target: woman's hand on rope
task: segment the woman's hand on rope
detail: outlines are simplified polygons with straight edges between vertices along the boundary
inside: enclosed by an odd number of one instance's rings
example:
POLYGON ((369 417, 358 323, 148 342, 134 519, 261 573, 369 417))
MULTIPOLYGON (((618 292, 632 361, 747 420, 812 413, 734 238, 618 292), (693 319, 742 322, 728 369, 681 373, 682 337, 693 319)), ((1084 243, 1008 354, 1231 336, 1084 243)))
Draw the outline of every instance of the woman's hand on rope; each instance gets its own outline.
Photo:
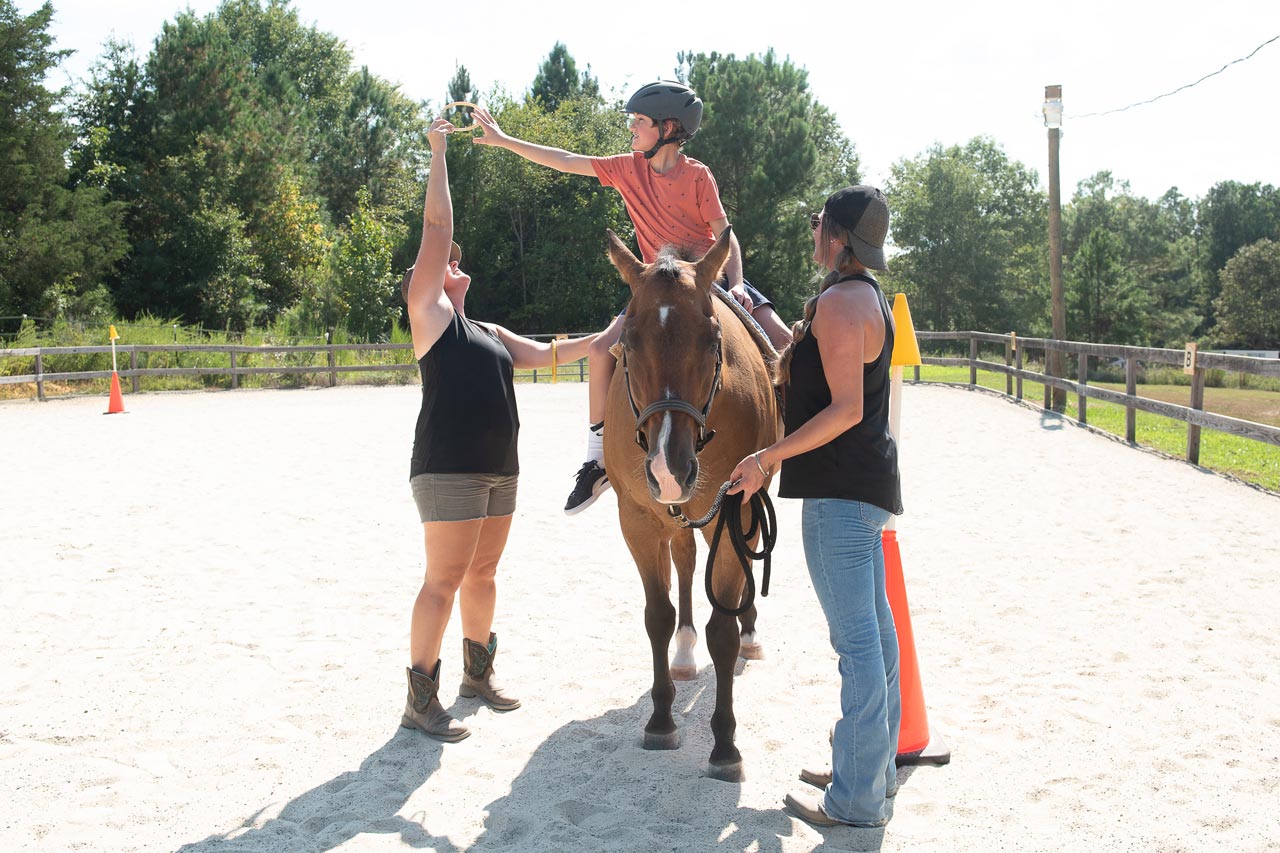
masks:
POLYGON ((767 475, 764 467, 759 458, 759 452, 749 455, 739 462, 730 475, 729 479, 731 484, 727 494, 742 494, 744 500, 748 499, 764 486, 767 475))
POLYGON ((472 112, 472 117, 480 125, 480 134, 473 139, 474 144, 501 146, 509 138, 500 128, 493 117, 486 108, 477 106, 472 112))

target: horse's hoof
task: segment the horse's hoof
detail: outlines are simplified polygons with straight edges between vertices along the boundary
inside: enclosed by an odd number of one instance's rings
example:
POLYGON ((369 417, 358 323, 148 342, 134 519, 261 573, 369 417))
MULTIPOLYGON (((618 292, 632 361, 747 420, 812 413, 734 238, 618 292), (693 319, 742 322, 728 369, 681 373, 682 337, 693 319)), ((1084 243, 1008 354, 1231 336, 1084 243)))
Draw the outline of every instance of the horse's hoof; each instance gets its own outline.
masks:
POLYGON ((746 780, 742 760, 724 763, 709 762, 705 773, 707 777, 731 783, 740 783, 746 780))
POLYGON ((643 738, 642 747, 647 750, 673 750, 678 748, 679 744, 679 730, 666 733, 657 733, 645 732, 643 738))
POLYGON ((739 657, 745 660, 763 660, 765 656, 762 644, 753 642, 740 642, 739 657))
POLYGON ((670 677, 675 681, 690 681, 695 679, 697 675, 697 669, 696 665, 674 665, 670 667, 670 677))

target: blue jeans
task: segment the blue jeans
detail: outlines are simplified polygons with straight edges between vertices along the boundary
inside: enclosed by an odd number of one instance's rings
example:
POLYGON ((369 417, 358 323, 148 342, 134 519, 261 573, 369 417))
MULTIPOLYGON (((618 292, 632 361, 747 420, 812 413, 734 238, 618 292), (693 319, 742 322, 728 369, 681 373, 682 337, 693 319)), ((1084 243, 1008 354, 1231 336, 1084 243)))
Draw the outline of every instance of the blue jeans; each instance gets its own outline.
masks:
POLYGON ((839 657, 841 717, 834 729, 831 784, 826 789, 823 806, 829 817, 852 823, 879 823, 886 818, 886 790, 896 785, 896 758, 901 710, 898 643, 885 588, 885 571, 881 532, 891 513, 870 503, 838 499, 805 499, 802 508, 803 546, 812 581, 829 626, 830 640, 839 657))

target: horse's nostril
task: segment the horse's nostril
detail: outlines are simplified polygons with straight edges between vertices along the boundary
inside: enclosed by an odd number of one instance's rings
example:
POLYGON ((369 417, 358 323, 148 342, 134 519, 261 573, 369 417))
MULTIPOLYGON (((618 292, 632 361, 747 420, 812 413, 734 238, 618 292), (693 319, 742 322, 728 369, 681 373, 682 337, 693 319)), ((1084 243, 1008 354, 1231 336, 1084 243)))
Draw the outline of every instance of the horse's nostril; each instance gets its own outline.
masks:
POLYGON ((685 478, 683 484, 687 488, 691 488, 697 479, 699 470, 697 459, 695 458, 690 460, 685 478))

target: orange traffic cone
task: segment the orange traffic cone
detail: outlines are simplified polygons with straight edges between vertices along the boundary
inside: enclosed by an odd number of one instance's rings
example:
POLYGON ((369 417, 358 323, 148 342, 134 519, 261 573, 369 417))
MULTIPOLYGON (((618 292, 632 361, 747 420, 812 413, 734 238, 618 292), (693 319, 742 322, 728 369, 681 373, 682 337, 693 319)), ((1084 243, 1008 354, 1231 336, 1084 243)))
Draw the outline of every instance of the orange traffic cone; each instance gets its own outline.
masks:
POLYGON ((903 576, 900 552, 895 530, 886 529, 881 533, 885 564, 886 592, 893 615, 899 646, 899 668, 902 714, 900 726, 897 765, 933 764, 942 765, 950 762, 950 751, 939 738, 930 735, 903 576))
POLYGON ((111 379, 109 406, 105 414, 121 413, 125 412, 122 399, 122 394, 117 372, 113 371, 111 379))

